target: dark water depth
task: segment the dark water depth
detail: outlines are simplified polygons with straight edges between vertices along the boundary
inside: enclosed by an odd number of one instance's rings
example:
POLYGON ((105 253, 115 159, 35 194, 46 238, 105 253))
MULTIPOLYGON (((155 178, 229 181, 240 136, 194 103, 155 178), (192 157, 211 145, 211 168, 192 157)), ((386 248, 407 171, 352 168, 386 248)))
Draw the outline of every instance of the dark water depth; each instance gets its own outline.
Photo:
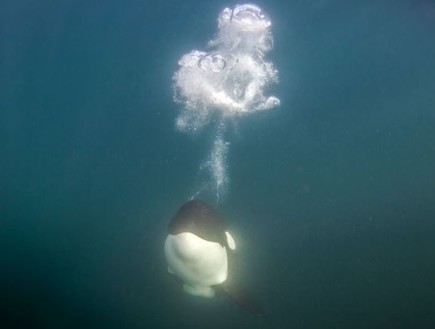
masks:
POLYGON ((399 328, 434 328, 435 320, 435 3, 429 0, 373 1, 314 0, 310 1, 256 1, 272 18, 275 47, 269 56, 279 70, 280 82, 270 90, 281 99, 281 107, 237 120, 228 156, 229 190, 219 209, 226 217, 238 245, 237 276, 265 306, 268 315, 260 319, 249 315, 225 298, 206 300, 185 294, 168 278, 162 250, 169 218, 192 193, 200 164, 210 150, 210 131, 193 138, 176 131, 174 124, 180 105, 173 103, 172 76, 181 55, 195 48, 202 48, 216 30, 216 16, 225 7, 237 4, 232 1, 61 1, 5 0, 0 2, 0 328, 399 328))

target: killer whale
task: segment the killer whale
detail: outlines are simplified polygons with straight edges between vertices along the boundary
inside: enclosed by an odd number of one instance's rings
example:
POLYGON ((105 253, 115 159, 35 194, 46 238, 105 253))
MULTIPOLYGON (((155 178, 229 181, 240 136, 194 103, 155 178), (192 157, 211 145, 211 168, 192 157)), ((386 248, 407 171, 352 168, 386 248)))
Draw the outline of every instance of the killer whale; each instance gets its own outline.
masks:
POLYGON ((231 275, 233 271, 231 261, 236 244, 233 238, 227 229, 225 219, 209 204, 200 200, 191 200, 182 205, 170 222, 168 228, 168 234, 164 246, 164 251, 169 273, 181 281, 185 291, 194 295, 206 297, 213 297, 217 295, 226 295, 244 309, 256 315, 263 315, 263 309, 238 282, 234 281, 231 275))

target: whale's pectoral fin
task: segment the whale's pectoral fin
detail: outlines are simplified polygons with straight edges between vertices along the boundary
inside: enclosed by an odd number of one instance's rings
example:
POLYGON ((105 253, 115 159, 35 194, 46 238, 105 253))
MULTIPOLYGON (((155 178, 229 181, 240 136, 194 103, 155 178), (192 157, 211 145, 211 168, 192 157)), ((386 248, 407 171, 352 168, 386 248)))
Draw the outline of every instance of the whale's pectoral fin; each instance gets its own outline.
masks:
POLYGON ((252 296, 242 287, 237 284, 227 280, 221 284, 214 286, 217 290, 226 295, 235 302, 241 307, 247 311, 254 314, 258 316, 264 316, 264 310, 262 306, 258 304, 252 296))

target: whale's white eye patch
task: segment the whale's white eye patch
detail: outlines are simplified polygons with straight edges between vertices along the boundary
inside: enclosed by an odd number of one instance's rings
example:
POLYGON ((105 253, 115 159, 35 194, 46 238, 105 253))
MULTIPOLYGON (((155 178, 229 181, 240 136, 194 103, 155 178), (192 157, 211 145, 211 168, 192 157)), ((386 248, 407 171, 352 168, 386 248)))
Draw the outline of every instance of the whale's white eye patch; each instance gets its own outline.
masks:
POLYGON ((229 232, 225 231, 226 236, 227 238, 228 246, 229 246, 231 250, 235 250, 236 246, 235 241, 229 232))

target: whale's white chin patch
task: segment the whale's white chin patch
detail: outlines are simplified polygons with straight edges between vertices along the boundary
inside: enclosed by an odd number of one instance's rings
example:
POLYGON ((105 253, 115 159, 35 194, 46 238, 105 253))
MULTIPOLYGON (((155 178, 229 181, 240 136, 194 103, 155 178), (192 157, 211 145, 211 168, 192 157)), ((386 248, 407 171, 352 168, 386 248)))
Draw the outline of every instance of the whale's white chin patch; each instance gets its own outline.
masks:
POLYGON ((192 286, 185 283, 183 286, 184 291, 185 291, 190 294, 197 296, 207 297, 211 298, 215 296, 215 289, 211 287, 207 286, 192 286))
POLYGON ((215 292, 212 286, 222 283, 227 279, 228 265, 226 249, 216 242, 211 242, 200 238, 192 233, 185 232, 174 235, 169 234, 165 241, 164 250, 169 272, 178 277, 184 282, 184 290, 190 294, 207 297, 213 297, 215 292))

